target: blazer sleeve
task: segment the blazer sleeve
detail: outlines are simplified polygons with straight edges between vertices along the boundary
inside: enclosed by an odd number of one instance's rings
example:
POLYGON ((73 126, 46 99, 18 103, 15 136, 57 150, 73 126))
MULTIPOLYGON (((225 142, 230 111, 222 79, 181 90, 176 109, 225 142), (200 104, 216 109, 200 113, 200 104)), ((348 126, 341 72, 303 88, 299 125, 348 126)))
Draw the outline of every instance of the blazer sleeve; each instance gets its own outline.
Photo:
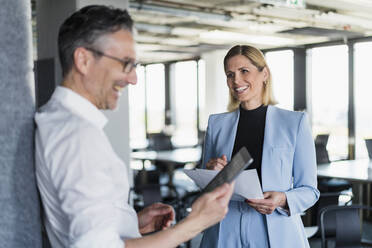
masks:
POLYGON ((212 134, 212 130, 213 120, 212 116, 210 116, 208 122, 208 124, 205 136, 204 145, 203 157, 202 164, 202 168, 206 169, 206 164, 213 156, 213 149, 212 134))
POLYGON ((289 209, 289 214, 292 215, 303 212, 314 204, 319 198, 319 192, 317 188, 317 178, 315 149, 310 127, 306 113, 303 114, 299 124, 293 161, 293 188, 286 192, 287 202, 289 209))

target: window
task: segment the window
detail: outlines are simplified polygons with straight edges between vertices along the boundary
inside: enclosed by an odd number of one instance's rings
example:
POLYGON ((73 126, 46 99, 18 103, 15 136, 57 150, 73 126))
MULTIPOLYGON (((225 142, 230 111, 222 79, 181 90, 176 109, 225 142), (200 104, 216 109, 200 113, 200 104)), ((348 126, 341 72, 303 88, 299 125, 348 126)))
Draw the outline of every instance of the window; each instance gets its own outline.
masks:
POLYGON ((294 82, 293 70, 294 66, 293 61, 293 50, 284 50, 280 51, 268 52, 265 54, 266 60, 269 66, 272 76, 274 97, 278 102, 277 106, 286 109, 293 110, 294 96, 294 82))
POLYGON ((147 123, 147 133, 156 133, 160 132, 164 129, 165 107, 165 88, 164 65, 162 64, 154 64, 146 66, 146 96, 147 118, 148 122, 147 123))
POLYGON ((197 142, 197 66, 196 61, 188 61, 184 62, 179 62, 175 63, 175 80, 172 84, 173 91, 175 95, 173 99, 175 104, 175 120, 175 130, 173 134, 173 141, 176 146, 195 145, 197 142))
POLYGON ((206 86, 205 66, 205 61, 203 60, 199 60, 198 63, 198 67, 199 73, 198 71, 199 81, 199 129, 202 130, 206 130, 208 119, 207 117, 205 104, 206 86))
POLYGON ((343 158, 347 158, 348 152, 348 123, 347 119, 348 115, 348 51, 347 46, 343 45, 317 48, 310 49, 310 67, 311 89, 312 119, 313 131, 314 135, 325 133, 330 134, 327 148, 331 160, 343 158))
POLYGON ((364 138, 372 138, 372 100, 371 96, 372 90, 370 60, 372 52, 372 42, 366 42, 364 43, 359 43, 355 44, 355 64, 354 71, 355 79, 354 83, 355 87, 354 95, 355 107, 355 119, 356 137, 355 141, 356 145, 356 158, 368 158, 368 154, 365 143, 364 138))
POLYGON ((130 141, 130 148, 139 148, 146 147, 146 138, 145 115, 145 70, 144 66, 141 66, 136 69, 137 75, 137 85, 128 85, 129 89, 128 91, 129 97, 129 109, 130 141))

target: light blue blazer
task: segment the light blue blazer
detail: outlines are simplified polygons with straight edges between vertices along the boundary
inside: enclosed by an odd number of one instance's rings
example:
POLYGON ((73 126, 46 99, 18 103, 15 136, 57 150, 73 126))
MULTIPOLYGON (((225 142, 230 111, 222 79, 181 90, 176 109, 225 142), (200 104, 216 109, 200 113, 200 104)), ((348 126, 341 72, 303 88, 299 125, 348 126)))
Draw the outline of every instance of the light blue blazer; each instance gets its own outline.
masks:
MULTIPOLYGON (((265 215, 267 223, 269 242, 271 248, 294 248, 309 247, 300 214, 310 207, 315 204, 319 197, 319 192, 317 189, 317 184, 316 161, 314 143, 306 114, 302 112, 297 112, 285 110, 269 105, 267 109, 262 158, 262 167, 261 171, 262 185, 263 192, 270 191, 276 191, 285 192, 289 209, 289 214, 281 209, 276 209, 271 215, 265 215)), ((220 157, 224 154, 230 162, 235 140, 240 112, 238 108, 235 112, 210 115, 205 140, 205 148, 203 162, 203 167, 212 158, 220 157)), ((215 235, 223 235, 217 231, 215 235)), ((218 225, 211 227, 219 229, 218 225)), ((218 236, 214 238, 218 241, 218 236)))

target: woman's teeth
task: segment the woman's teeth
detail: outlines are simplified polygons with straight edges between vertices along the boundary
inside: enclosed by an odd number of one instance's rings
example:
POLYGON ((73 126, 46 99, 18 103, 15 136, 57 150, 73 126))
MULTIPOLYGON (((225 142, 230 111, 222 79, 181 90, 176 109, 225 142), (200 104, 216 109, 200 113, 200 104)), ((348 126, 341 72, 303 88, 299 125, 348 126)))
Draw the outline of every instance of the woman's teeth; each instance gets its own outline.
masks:
POLYGON ((235 91, 238 92, 238 93, 243 91, 247 89, 248 87, 249 86, 245 86, 243 87, 235 88, 235 91))

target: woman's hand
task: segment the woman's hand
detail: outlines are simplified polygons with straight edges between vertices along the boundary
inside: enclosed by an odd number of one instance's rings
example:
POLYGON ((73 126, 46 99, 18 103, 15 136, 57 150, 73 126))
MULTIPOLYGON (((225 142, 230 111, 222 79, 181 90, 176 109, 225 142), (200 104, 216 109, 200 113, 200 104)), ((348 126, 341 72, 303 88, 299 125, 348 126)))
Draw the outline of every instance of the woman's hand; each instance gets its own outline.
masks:
POLYGON ((206 168, 210 170, 222 170, 227 164, 227 159, 226 155, 222 155, 221 157, 217 158, 213 158, 208 161, 206 165, 206 168))
POLYGON ((277 207, 281 207, 285 209, 288 209, 286 195, 282 192, 268 191, 263 194, 264 198, 265 199, 246 199, 246 202, 257 211, 263 214, 271 214, 277 207))
POLYGON ((169 205, 161 203, 155 203, 147 207, 138 213, 137 213, 139 224, 140 233, 143 234, 160 230, 163 230, 171 226, 172 221, 175 219, 175 213, 173 208, 169 205))

